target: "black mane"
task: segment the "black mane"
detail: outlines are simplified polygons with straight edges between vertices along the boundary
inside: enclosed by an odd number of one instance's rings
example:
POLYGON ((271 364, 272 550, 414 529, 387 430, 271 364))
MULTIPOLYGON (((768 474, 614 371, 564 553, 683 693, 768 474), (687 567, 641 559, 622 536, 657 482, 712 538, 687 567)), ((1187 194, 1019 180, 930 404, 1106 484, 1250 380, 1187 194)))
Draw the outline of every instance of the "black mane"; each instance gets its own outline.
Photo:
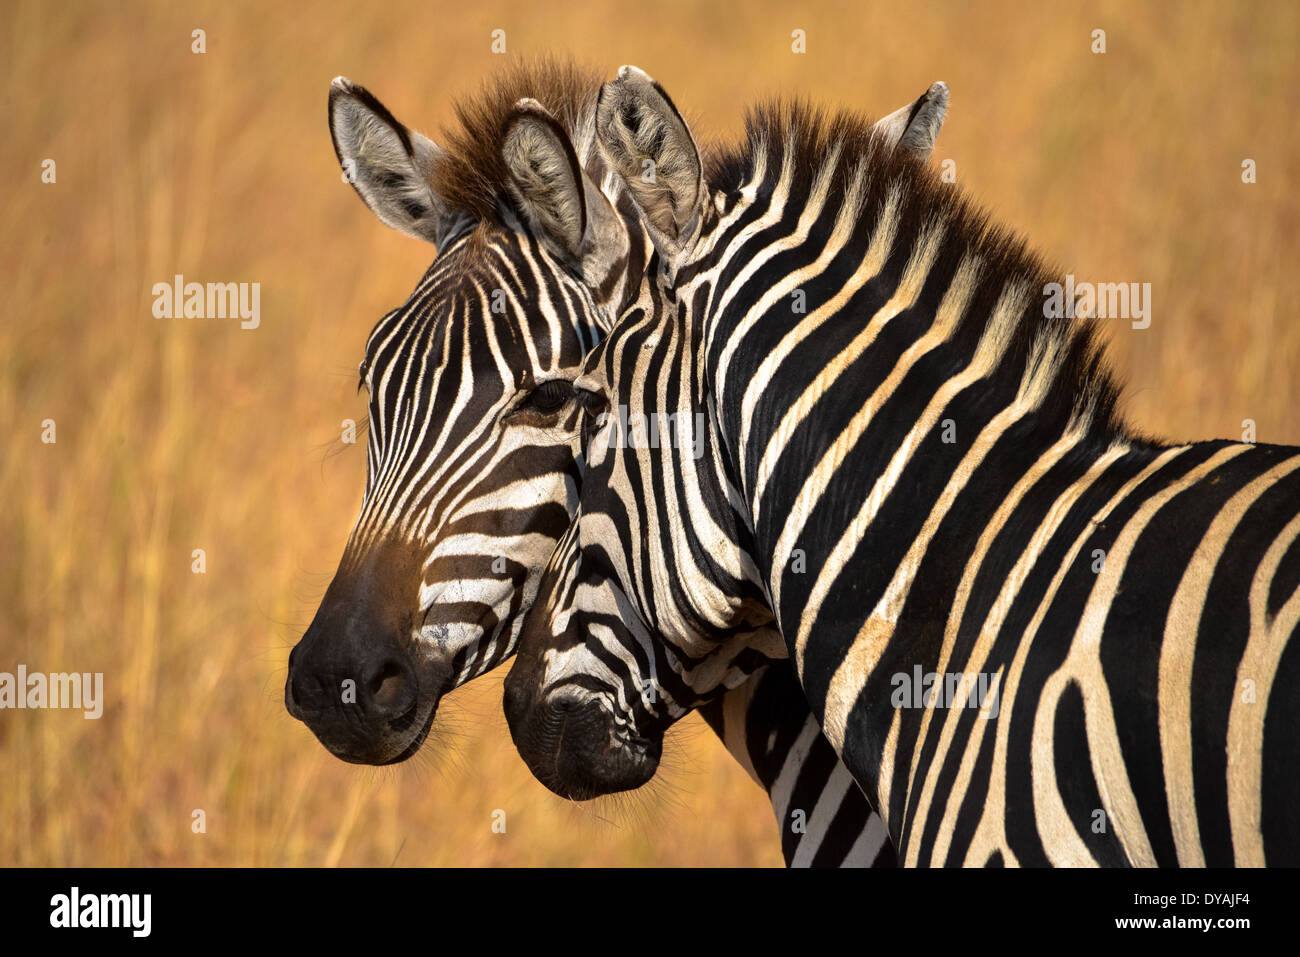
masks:
POLYGON ((581 115, 592 112, 603 80, 598 73, 572 63, 545 58, 509 66, 499 75, 485 82, 476 94, 457 100, 455 110, 460 127, 446 130, 440 142, 447 154, 435 169, 431 182, 439 197, 451 207, 470 214, 482 222, 499 223, 498 200, 508 196, 509 175, 502 156, 502 127, 519 99, 533 97, 554 115, 571 139, 581 115))
MULTIPOLYGON (((926 224, 942 223, 945 229, 940 258, 952 265, 967 252, 979 256, 981 285, 986 295, 1018 281, 1040 294, 1046 284, 1063 280, 1061 270, 1052 269, 1014 232, 991 222, 988 213, 966 198, 957 185, 943 182, 932 165, 903 150, 894 150, 872 126, 874 121, 855 111, 827 111, 802 100, 775 100, 749 110, 740 142, 705 150, 705 176, 711 188, 733 195, 752 177, 762 158, 767 162, 763 190, 773 188, 788 152, 793 152, 789 199, 797 209, 809 195, 819 174, 829 174, 829 196, 846 196, 861 164, 868 170, 857 236, 865 243, 889 189, 898 183, 901 197, 898 246, 908 249, 926 224), (839 146, 832 169, 823 170, 839 146)), ((1002 364, 1002 374, 1019 376, 1043 337, 1055 337, 1065 349, 1045 410, 1067 418, 1076 414, 1089 423, 1089 433, 1107 438, 1119 436, 1138 438, 1121 420, 1119 405, 1122 390, 1106 358, 1097 319, 1045 316, 1039 294, 1016 324, 1002 364)), ((975 344, 989 316, 992 303, 974 301, 956 335, 975 344)), ((905 257, 896 249, 890 256, 900 269, 905 257)))

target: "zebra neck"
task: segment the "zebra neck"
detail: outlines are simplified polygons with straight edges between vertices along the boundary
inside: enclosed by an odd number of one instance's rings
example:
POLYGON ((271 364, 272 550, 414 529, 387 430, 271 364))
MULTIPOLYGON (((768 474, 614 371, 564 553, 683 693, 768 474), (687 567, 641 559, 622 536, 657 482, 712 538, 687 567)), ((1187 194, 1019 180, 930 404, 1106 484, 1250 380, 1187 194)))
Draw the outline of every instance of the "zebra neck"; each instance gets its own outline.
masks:
POLYGON ((906 198, 896 188, 884 197, 875 222, 855 225, 837 247, 805 216, 787 239, 789 262, 750 268, 765 258, 774 242, 769 228, 727 245, 706 276, 740 275, 729 285, 689 291, 704 311, 702 372, 733 482, 748 504, 757 562, 765 571, 778 612, 786 581, 815 575, 817 569, 793 570, 814 539, 824 542, 830 529, 859 539, 882 522, 897 523, 896 511, 925 516, 941 494, 956 494, 978 473, 977 485, 995 487, 1059 446, 1099 457, 1126 436, 1114 417, 1116 392, 1089 324, 1044 320, 1042 290, 1048 278, 1027 255, 1012 256, 984 236, 972 241, 966 223, 905 214, 906 198))
POLYGON ((861 629, 879 629, 872 660, 856 662, 859 674, 929 673, 938 663, 941 636, 966 563, 1005 504, 1034 492, 1031 507, 1046 507, 1084 474, 1121 456, 1157 454, 1155 447, 1129 438, 1114 416, 1116 392, 1089 323, 1045 318, 1042 292, 1051 278, 1023 249, 969 221, 961 208, 946 215, 896 184, 871 201, 829 204, 815 213, 751 215, 733 211, 718 228, 732 233, 716 257, 688 277, 686 293, 702 312, 702 373, 731 482, 747 505, 754 557, 815 714, 825 708, 832 665, 837 649, 829 648, 818 666, 806 655, 810 633, 851 644, 861 629), (910 614, 929 621, 932 634, 894 635, 894 626, 908 602, 910 614), (877 209, 871 220, 845 222, 845 207, 877 209))

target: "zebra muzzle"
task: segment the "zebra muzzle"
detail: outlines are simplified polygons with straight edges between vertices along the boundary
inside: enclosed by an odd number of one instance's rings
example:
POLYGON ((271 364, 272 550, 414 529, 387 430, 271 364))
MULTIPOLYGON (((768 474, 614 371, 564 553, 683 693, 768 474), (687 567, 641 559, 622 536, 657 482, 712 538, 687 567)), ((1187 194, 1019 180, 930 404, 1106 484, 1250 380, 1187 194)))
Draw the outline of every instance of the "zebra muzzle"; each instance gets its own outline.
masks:
POLYGON ((639 787, 649 781, 657 770, 662 750, 662 740, 643 738, 622 727, 598 697, 575 695, 571 688, 530 697, 508 682, 506 697, 506 716, 516 747, 535 777, 553 792, 565 798, 583 800, 639 787))

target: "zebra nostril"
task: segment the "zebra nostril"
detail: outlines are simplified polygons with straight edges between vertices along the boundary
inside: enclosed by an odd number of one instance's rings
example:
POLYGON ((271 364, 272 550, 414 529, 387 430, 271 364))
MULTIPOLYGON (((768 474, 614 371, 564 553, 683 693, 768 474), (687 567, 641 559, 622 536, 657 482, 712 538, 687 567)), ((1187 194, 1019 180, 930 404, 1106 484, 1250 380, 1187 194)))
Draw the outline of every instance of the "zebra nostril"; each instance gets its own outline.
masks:
POLYGON ((299 703, 300 697, 300 693, 297 687, 298 680, 298 676, 291 674, 286 682, 285 697, 286 708, 290 714, 295 717, 301 717, 302 712, 299 703))
POLYGON ((390 661, 385 663, 371 679, 367 687, 371 700, 381 708, 387 709, 397 704, 405 695, 408 683, 402 668, 396 662, 390 661))

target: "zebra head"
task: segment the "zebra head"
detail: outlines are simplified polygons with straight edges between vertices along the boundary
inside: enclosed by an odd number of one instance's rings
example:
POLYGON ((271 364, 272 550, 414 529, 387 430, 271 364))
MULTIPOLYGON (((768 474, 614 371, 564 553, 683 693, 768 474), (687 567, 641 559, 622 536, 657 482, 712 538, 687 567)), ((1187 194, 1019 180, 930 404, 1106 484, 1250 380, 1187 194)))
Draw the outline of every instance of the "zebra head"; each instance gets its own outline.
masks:
MULTIPOLYGON (((624 312, 608 337, 587 359, 574 387, 583 413, 585 460, 578 515, 552 557, 527 620, 505 690, 506 716, 518 750, 539 780, 561 795, 580 799, 638 787, 656 773, 664 732, 673 722, 788 653, 775 623, 747 512, 745 491, 733 483, 735 451, 722 442, 706 391, 704 313, 717 277, 710 273, 710 252, 741 231, 764 228, 745 190, 733 195, 711 189, 693 136, 665 91, 642 71, 627 66, 601 91, 596 117, 598 143, 634 198, 658 255, 658 275, 647 274, 635 303, 624 312)), ((928 156, 945 114, 949 90, 938 82, 915 102, 880 121, 872 134, 884 145, 928 156)), ((756 169, 748 182, 756 188, 765 174, 756 169)))
POLYGON ((390 764, 414 755, 426 738, 442 694, 508 657, 541 570, 576 506, 577 414, 570 385, 586 352, 597 342, 624 301, 628 275, 640 274, 647 252, 631 205, 621 214, 597 185, 603 176, 593 143, 592 116, 599 82, 569 67, 519 68, 458 109, 463 128, 442 147, 404 126, 368 91, 340 77, 330 85, 329 114, 334 147, 345 174, 365 203, 387 225, 436 245, 437 255, 406 303, 381 319, 368 338, 359 376, 369 395, 367 477, 363 505, 334 577, 308 630, 290 655, 285 704, 337 757, 357 763, 390 764), (595 157, 587 170, 579 159, 583 152, 595 157))

